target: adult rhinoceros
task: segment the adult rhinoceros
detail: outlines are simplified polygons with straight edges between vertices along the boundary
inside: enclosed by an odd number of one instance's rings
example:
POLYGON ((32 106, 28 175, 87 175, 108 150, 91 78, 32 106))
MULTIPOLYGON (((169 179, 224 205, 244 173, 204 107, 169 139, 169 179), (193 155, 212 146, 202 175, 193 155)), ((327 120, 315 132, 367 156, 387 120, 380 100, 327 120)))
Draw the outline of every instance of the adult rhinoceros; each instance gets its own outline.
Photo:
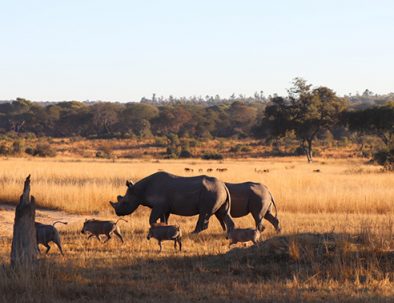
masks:
POLYGON ((136 210, 139 205, 147 206, 152 209, 149 220, 151 225, 159 219, 166 222, 166 218, 171 214, 183 216, 188 216, 199 215, 198 221, 193 233, 198 233, 203 230, 207 229, 210 217, 215 214, 223 226, 230 230, 235 226, 230 216, 230 210, 231 200, 229 192, 224 183, 213 177, 204 176, 186 177, 181 177, 165 172, 157 172, 141 180, 134 184, 128 181, 126 182, 127 190, 125 196, 117 196, 118 202, 110 202, 115 211, 118 216, 122 216, 130 214, 136 210))
MULTIPOLYGON (((277 216, 277 210, 274 198, 266 186, 260 183, 248 182, 242 183, 225 183, 231 195, 231 209, 230 213, 232 218, 237 218, 245 216, 251 213, 256 223, 256 227, 261 233, 264 229, 263 222, 263 217, 273 225, 277 232, 281 232, 281 226, 277 216), (273 204, 275 211, 275 216, 273 216, 271 210, 273 204)), ((226 228, 224 222, 218 215, 217 217, 224 231, 226 228)), ((161 220, 167 222, 169 218, 169 214, 166 214, 165 218, 161 220)))
MULTIPOLYGON (((272 195, 266 186, 260 183, 248 182, 242 183, 225 183, 225 184, 230 192, 231 198, 231 216, 234 218, 245 216, 251 213, 256 223, 256 228, 263 232, 264 228, 263 223, 263 217, 273 225, 277 232, 280 232, 281 228, 280 223, 277 217, 277 211, 274 199, 272 195), (271 212, 271 208, 272 204, 275 208, 275 218, 271 212)), ((224 223, 218 218, 223 228, 224 228, 224 223)))

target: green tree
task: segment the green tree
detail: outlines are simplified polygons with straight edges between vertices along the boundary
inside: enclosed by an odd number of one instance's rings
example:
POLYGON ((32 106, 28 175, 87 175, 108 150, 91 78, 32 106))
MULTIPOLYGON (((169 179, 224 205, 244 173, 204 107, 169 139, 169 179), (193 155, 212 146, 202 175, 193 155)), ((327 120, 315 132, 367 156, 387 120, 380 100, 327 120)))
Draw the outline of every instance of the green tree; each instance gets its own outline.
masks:
POLYGON ((339 122, 341 112, 346 109, 347 103, 345 99, 336 96, 335 92, 326 87, 318 87, 314 89, 303 78, 295 78, 293 82, 293 86, 289 89, 287 98, 279 97, 274 97, 266 108, 263 125, 269 127, 271 131, 271 135, 275 137, 284 136, 287 131, 294 131, 297 139, 299 140, 309 162, 313 162, 313 142, 320 131, 325 130, 329 130, 339 122))
POLYGON ((362 134, 374 135, 380 138, 387 148, 393 145, 394 133, 394 103, 388 103, 386 106, 373 107, 358 111, 351 111, 344 113, 343 118, 344 123, 348 126, 351 131, 356 131, 362 134))

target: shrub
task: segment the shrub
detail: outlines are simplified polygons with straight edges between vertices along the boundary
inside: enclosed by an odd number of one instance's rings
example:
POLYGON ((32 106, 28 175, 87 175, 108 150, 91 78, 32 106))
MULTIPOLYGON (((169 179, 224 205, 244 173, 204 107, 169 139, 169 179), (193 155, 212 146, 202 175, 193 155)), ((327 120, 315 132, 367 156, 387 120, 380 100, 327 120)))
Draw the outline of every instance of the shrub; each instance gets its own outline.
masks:
POLYGON ((160 147, 166 147, 168 143, 168 139, 165 137, 156 137, 155 140, 155 146, 160 147))
POLYGON ((188 158, 192 157, 192 155, 188 148, 183 147, 181 150, 181 151, 179 155, 180 158, 188 158))
POLYGON ((192 147, 197 147, 201 145, 201 144, 198 140, 194 139, 191 139, 187 142, 189 142, 189 146, 192 147))
POLYGON ((392 150, 382 150, 375 153, 373 158, 375 162, 384 167, 384 169, 391 171, 393 171, 394 169, 394 149, 390 149, 392 150))
POLYGON ((25 149, 25 153, 33 156, 35 155, 35 149, 32 147, 30 146, 25 149))
POLYGON ((38 143, 35 148, 31 147, 30 146, 25 149, 25 153, 33 156, 46 157, 52 157, 56 156, 56 151, 52 149, 51 145, 48 143, 38 143))
POLYGON ((293 155, 298 156, 305 155, 305 151, 303 147, 299 146, 295 149, 294 148, 293 155))
POLYGON ((9 155, 11 152, 10 148, 4 143, 3 143, 1 144, 0 145, 0 155, 9 155))
POLYGON ((101 146, 97 152, 96 153, 96 158, 101 158, 110 159, 112 156, 112 151, 110 147, 108 146, 101 146))
POLYGON ((38 143, 36 146, 34 156, 45 157, 52 157, 56 156, 56 151, 52 149, 51 145, 48 143, 38 143))
POLYGON ((18 154, 22 153, 22 152, 24 149, 24 142, 20 140, 16 141, 14 141, 12 145, 12 153, 14 154, 18 154))
POLYGON ((222 154, 218 153, 211 152, 208 152, 204 153, 201 157, 202 159, 207 160, 223 160, 224 158, 224 156, 222 154))
POLYGON ((250 152, 252 150, 251 147, 244 145, 240 144, 236 144, 238 145, 232 146, 229 150, 229 151, 234 153, 243 152, 250 152))

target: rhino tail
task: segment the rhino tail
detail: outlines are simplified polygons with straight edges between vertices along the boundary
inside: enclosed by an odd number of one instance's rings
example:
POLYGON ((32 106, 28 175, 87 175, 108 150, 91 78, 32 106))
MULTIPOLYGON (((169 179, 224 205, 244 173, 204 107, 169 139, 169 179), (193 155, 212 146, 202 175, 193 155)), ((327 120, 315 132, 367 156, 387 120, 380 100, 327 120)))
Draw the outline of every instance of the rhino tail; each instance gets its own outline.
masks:
POLYGON ((54 224, 61 223, 65 225, 66 225, 69 223, 62 221, 56 221, 51 225, 54 226, 56 225, 54 224))
POLYGON ((120 220, 121 220, 125 222, 129 222, 128 221, 122 218, 119 218, 115 223, 116 226, 117 224, 120 220))
POLYGON ((275 201, 273 196, 271 192, 270 194, 271 198, 271 201, 275 209, 275 218, 277 218, 278 213, 275 201))
POLYGON ((227 193, 227 196, 226 201, 228 205, 227 210, 226 208, 227 213, 224 220, 224 223, 227 231, 229 231, 233 230, 235 225, 231 217, 231 196, 229 190, 225 184, 224 185, 225 189, 227 193))

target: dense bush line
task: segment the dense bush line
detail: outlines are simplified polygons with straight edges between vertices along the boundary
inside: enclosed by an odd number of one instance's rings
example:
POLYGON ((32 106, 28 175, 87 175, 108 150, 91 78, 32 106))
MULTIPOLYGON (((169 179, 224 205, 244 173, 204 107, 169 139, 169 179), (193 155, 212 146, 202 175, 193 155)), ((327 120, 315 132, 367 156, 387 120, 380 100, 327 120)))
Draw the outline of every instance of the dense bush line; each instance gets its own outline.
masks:
MULTIPOLYGON (((228 99, 223 99, 218 96, 202 98, 157 98, 153 96, 151 100, 145 98, 140 102, 121 103, 115 102, 81 102, 75 101, 51 103, 33 102, 20 98, 13 101, 0 103, 0 134, 11 136, 53 137, 116 138, 140 138, 153 137, 157 138, 157 145, 166 147, 167 158, 191 157, 190 144, 195 140, 215 138, 247 138, 258 137, 269 141, 281 138, 285 141, 289 138, 300 142, 296 153, 303 153, 312 162, 314 140, 322 140, 329 144, 333 140, 349 140, 360 145, 362 149, 372 137, 378 138, 381 144, 380 150, 391 150, 393 146, 394 112, 394 94, 378 96, 367 90, 361 95, 342 97, 337 96, 335 92, 326 87, 313 87, 301 78, 295 78, 287 96, 272 96, 266 97, 261 93, 252 97, 232 96, 228 99)), ((28 147, 24 149, 16 143, 12 148, 0 146, 0 154, 27 152, 32 155, 47 156, 53 155, 47 146, 28 147)), ((246 152, 251 149, 246 146, 234 146, 232 152, 246 152)), ((107 151, 99 151, 96 156, 106 158, 111 156, 107 151)), ((214 155, 205 155, 204 158, 214 158, 214 155)))

